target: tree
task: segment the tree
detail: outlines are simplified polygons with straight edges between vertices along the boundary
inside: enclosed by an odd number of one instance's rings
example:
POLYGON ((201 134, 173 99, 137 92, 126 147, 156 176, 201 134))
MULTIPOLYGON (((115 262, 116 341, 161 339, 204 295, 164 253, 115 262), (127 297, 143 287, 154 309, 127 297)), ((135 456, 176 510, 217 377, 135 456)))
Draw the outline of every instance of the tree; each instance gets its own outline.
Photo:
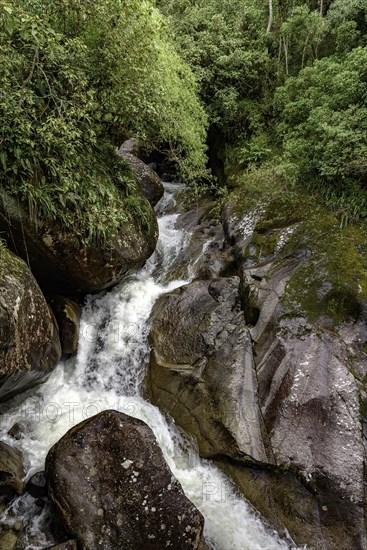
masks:
POLYGON ((321 185, 332 189, 337 193, 342 193, 349 187, 356 193, 364 196, 367 184, 367 108, 364 101, 367 96, 367 48, 358 47, 343 57, 333 56, 318 61, 311 67, 305 68, 297 77, 289 78, 285 85, 277 90, 275 97, 275 104, 280 120, 277 131, 283 143, 285 159, 296 168, 297 180, 301 182, 317 182, 321 185), (355 191, 359 189, 364 192, 355 191))

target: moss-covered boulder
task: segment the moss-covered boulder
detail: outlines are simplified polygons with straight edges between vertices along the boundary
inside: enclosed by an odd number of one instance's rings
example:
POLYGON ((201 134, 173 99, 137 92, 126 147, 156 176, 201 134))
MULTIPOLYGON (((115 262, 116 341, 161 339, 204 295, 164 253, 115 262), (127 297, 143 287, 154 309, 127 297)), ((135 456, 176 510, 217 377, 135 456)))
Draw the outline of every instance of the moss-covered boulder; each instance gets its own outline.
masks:
POLYGON ((0 402, 46 379, 61 357, 61 349, 57 324, 36 281, 25 263, 4 247, 0 245, 0 402))
MULTIPOLYGON (((70 225, 66 227, 56 218, 33 216, 30 210, 16 200, 2 192, 0 203, 0 229, 6 238, 9 248, 25 260, 29 262, 33 273, 42 288, 47 292, 64 295, 81 295, 100 291, 117 283, 125 275, 140 268, 154 251, 158 236, 157 218, 147 200, 141 195, 133 196, 126 200, 138 203, 126 209, 125 215, 120 217, 122 221, 112 237, 88 240, 82 239, 80 231, 70 225)), ((96 218, 95 225, 99 226, 100 221, 96 218)), ((82 214, 78 219, 82 220, 82 214)))
POLYGON ((123 144, 121 145, 117 151, 118 154, 122 156, 127 153, 133 155, 138 158, 141 158, 141 146, 138 139, 132 137, 123 142, 123 144))
POLYGON ((175 479, 166 463, 152 431, 144 422, 116 411, 105 411, 72 428, 49 452, 46 459, 46 473, 49 495, 67 529, 78 540, 78 547, 87 550, 123 548, 127 550, 160 550, 164 548, 177 548, 184 550, 198 550, 202 541, 204 517, 186 497, 179 482, 175 479))

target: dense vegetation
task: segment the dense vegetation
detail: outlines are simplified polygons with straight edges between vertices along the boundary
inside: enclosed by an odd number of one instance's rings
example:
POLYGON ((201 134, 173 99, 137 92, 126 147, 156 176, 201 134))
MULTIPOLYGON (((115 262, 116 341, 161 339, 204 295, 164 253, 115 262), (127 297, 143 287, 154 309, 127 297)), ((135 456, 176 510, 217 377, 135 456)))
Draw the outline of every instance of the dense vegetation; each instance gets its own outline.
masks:
POLYGON ((367 0, 361 0, 264 0, 260 2, 253 0, 160 0, 157 5, 171 20, 181 54, 191 65, 198 79, 201 97, 206 107, 211 127, 223 136, 226 146, 227 180, 235 184, 259 170, 259 179, 270 174, 280 176, 288 187, 298 183, 321 194, 330 206, 341 213, 343 222, 367 216, 366 184, 367 142, 366 123, 367 61, 367 0))
POLYGON ((182 177, 194 179, 202 173, 205 162, 205 133, 206 117, 196 95, 196 83, 188 66, 180 59, 166 30, 163 18, 150 2, 138 0, 54 0, 14 0, 0 3, 0 126, 0 189, 14 196, 27 205, 32 216, 54 218, 78 231, 84 240, 111 236, 129 217, 129 212, 134 209, 144 220, 144 205, 136 191, 135 183, 123 161, 113 151, 125 138, 134 135, 142 139, 146 146, 162 149, 176 162, 182 177))
POLYGON ((9 0, 0 4, 0 112, 1 128, 0 179, 1 189, 27 204, 32 216, 57 218, 80 233, 87 240, 112 235, 133 209, 144 220, 144 210, 128 168, 114 153, 114 148, 131 135, 141 138, 148 150, 154 148, 165 152, 176 165, 181 178, 197 182, 205 172, 205 143, 208 119, 210 134, 221 138, 211 143, 212 147, 222 147, 222 159, 226 164, 226 181, 235 186, 245 178, 279 177, 288 186, 300 184, 322 195, 330 206, 340 212, 344 221, 366 217, 367 113, 366 109, 367 79, 366 63, 367 0, 220 0, 123 0, 9 0))

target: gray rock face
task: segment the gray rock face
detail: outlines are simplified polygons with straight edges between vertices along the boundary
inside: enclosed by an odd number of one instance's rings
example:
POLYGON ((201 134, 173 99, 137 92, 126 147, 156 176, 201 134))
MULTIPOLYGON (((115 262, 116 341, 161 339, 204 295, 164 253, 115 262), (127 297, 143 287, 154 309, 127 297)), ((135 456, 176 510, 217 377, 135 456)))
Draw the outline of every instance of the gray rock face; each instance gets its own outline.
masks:
POLYGON ((211 281, 196 281, 160 298, 153 308, 151 338, 152 352, 148 383, 150 399, 157 405, 171 414, 182 428, 196 437, 201 455, 208 457, 226 455, 240 460, 248 455, 257 461, 267 460, 261 436, 261 418, 257 400, 257 381, 252 357, 251 340, 240 306, 239 278, 233 277, 225 279, 215 279, 211 281))
POLYGON ((53 296, 50 301, 50 305, 55 315, 59 328, 60 339, 63 353, 66 354, 73 354, 77 352, 79 335, 79 329, 81 314, 81 308, 79 304, 67 298, 60 296, 53 296))
POLYGON ((316 250, 306 227, 293 218, 287 226, 287 215, 275 209, 270 220, 266 205, 254 212, 236 216, 229 204, 224 212, 223 224, 228 244, 237 260, 239 277, 196 281, 160 298, 153 309, 151 335, 152 352, 147 382, 147 392, 154 403, 171 414, 181 427, 196 438, 201 455, 212 458, 236 483, 251 503, 280 531, 286 527, 297 544, 324 550, 367 549, 365 512, 366 504, 366 427, 365 416, 367 365, 364 349, 367 339, 364 304, 354 297, 349 305, 349 283, 355 279, 354 271, 343 285, 330 271, 333 258, 326 264, 327 245, 316 250), (314 303, 308 298, 314 294, 314 303))
POLYGON ((100 291, 117 283, 127 274, 140 268, 155 250, 158 234, 157 222, 154 212, 150 208, 150 230, 143 228, 138 215, 131 215, 130 222, 121 227, 116 238, 100 244, 83 245, 78 236, 55 221, 36 221, 28 215, 25 209, 9 196, 2 195, 0 202, 0 229, 6 236, 9 248, 13 248, 16 253, 25 260, 29 257, 32 271, 38 282, 48 293, 68 296, 83 295, 100 291))
POLYGON ((268 482, 258 484, 258 493, 252 489, 253 472, 230 468, 232 474, 246 495, 263 514, 279 526, 285 524, 298 543, 306 543, 317 548, 367 548, 364 508, 366 501, 366 452, 363 434, 363 419, 360 414, 361 387, 358 374, 367 373, 367 365, 361 344, 367 340, 366 325, 357 312, 353 320, 349 316, 339 325, 330 317, 341 307, 336 303, 333 310, 328 309, 325 297, 333 288, 333 276, 318 258, 314 243, 307 237, 308 229, 291 225, 278 227, 274 221, 263 221, 261 211, 255 223, 256 232, 248 238, 247 227, 248 215, 237 220, 232 215, 226 225, 228 238, 235 242, 238 251, 242 251, 241 281, 243 306, 255 324, 250 330, 253 345, 254 361, 259 387, 259 401, 266 428, 267 442, 277 470, 264 476, 268 482), (317 303, 313 305, 303 298, 304 288, 317 287, 317 303), (278 470, 297 476, 299 481, 287 479, 279 475, 278 470), (313 274, 316 270, 323 273, 321 284, 313 274), (301 269, 310 276, 304 279, 299 275, 301 269), (273 495, 269 499, 269 486, 273 495), (291 501, 288 513, 284 512, 291 501))
MULTIPOLYGON (((365 453, 360 415, 360 396, 357 382, 349 369, 351 348, 338 334, 313 325, 304 318, 287 318, 281 300, 289 278, 295 267, 293 262, 279 266, 269 264, 258 269, 244 270, 244 280, 253 280, 249 285, 252 302, 260 311, 258 322, 251 330, 259 389, 259 401, 274 462, 281 470, 297 473, 307 491, 291 510, 293 515, 281 519, 299 542, 307 542, 317 548, 365 548, 364 529, 365 482, 364 477, 365 453), (297 524, 297 510, 302 522, 297 524)), ((264 508, 264 492, 251 501, 268 517, 275 514, 270 510, 276 497, 268 501, 270 506, 264 508)), ((286 481, 286 497, 294 499, 300 488, 286 481)), ((284 485, 277 480, 272 492, 278 495, 285 491, 284 485)), ((251 489, 248 485, 247 474, 243 478, 245 493, 251 499, 251 489)), ((359 337, 360 327, 354 327, 354 340, 359 337)), ((242 486, 241 475, 237 472, 235 476, 242 486)))
POLYGON ((171 279, 184 278, 182 279, 191 278, 193 271, 197 279, 210 279, 219 277, 232 272, 234 261, 234 257, 231 250, 225 246, 223 228, 211 217, 211 212, 216 203, 210 200, 206 200, 201 202, 198 206, 180 215, 176 223, 176 228, 186 230, 192 235, 190 241, 184 251, 177 259, 176 263, 171 268, 169 276, 171 279))
POLYGON ((22 457, 21 453, 17 450, 3 442, 0 442, 0 496, 10 497, 23 494, 24 488, 23 478, 25 474, 23 466, 22 457))
POLYGON ((45 379, 56 365, 61 355, 61 349, 57 325, 35 280, 25 263, 3 247, 0 247, 0 401, 3 401, 45 379))
POLYGON ((163 185, 158 175, 147 165, 134 154, 130 152, 133 149, 129 147, 124 149, 124 145, 117 151, 126 161, 129 164, 132 171, 135 176, 141 191, 149 201, 152 206, 154 207, 163 195, 164 191, 163 185))
POLYGON ((159 550, 163 548, 198 549, 202 541, 203 519, 200 513, 185 496, 179 482, 174 478, 165 461, 153 433, 147 425, 141 421, 115 411, 106 411, 72 428, 50 451, 46 460, 46 475, 48 479, 49 495, 69 532, 76 537, 79 546, 84 550, 123 548, 127 550, 159 550))

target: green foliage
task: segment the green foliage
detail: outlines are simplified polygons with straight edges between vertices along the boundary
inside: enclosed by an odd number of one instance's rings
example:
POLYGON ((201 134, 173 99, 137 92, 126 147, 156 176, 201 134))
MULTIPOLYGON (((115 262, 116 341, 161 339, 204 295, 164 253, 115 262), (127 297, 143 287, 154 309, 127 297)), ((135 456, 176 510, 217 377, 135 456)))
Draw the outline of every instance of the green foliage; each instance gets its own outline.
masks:
POLYGON ((245 134, 248 114, 247 106, 261 96, 263 83, 266 77, 268 58, 263 30, 266 25, 266 13, 260 4, 252 0, 203 0, 193 3, 186 0, 159 0, 158 5, 164 13, 170 16, 181 53, 190 64, 194 71, 200 86, 200 94, 207 108, 210 123, 218 128, 231 140, 245 134))
POLYGON ((194 179, 205 173, 205 114, 197 98, 195 80, 188 66, 179 58, 169 37, 162 17, 149 2, 137 0, 95 0, 56 0, 50 4, 44 0, 15 0, 0 4, 0 122, 0 186, 26 204, 34 217, 58 219, 65 225, 76 230, 85 241, 111 236, 134 216, 140 216, 143 224, 148 217, 130 172, 123 161, 117 157, 111 145, 118 145, 129 135, 133 134, 143 139, 148 147, 158 147, 165 150, 178 165, 182 176, 194 179))
POLYGON ((276 92, 275 101, 279 116, 278 134, 284 145, 284 156, 287 161, 295 166, 298 181, 324 188, 329 199, 334 196, 333 202, 338 205, 338 196, 345 204, 345 196, 358 197, 359 203, 351 205, 355 215, 365 216, 367 212, 367 201, 365 197, 367 165, 367 109, 365 105, 367 94, 367 48, 360 47, 353 50, 344 57, 331 57, 318 61, 311 67, 304 69, 296 78, 291 78, 276 92), (330 187, 334 193, 329 192, 330 187))
POLYGON ((297 74, 299 70, 310 64, 319 57, 319 49, 328 30, 328 23, 326 19, 322 17, 320 13, 315 11, 311 11, 306 5, 302 5, 295 8, 287 19, 281 26, 279 35, 280 39, 283 43, 284 69, 287 76, 290 74, 297 74))

